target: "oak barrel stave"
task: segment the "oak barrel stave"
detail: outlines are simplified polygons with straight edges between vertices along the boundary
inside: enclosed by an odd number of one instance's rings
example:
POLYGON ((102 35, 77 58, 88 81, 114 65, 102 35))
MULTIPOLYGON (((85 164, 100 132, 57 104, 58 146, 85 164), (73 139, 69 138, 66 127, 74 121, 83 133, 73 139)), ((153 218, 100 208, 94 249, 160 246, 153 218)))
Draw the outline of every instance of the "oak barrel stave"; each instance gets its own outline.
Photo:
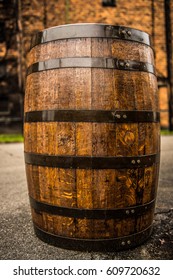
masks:
MULTIPOLYGON (((151 112, 158 113, 157 79, 154 74, 141 71, 133 71, 112 69, 86 68, 62 68, 32 73, 26 79, 25 114, 37 111, 68 110, 87 111, 110 110, 121 111, 151 112)), ((131 209, 128 207, 140 207, 155 200, 157 189, 159 160, 147 165, 142 165, 132 167, 109 169, 109 165, 103 169, 65 168, 45 166, 40 166, 35 163, 30 164, 26 163, 26 170, 29 194, 36 202, 67 208, 88 209, 92 211, 99 209, 131 209)), ((38 155, 73 157, 133 157, 140 157, 154 155, 159 155, 160 150, 159 135, 159 120, 151 121, 133 122, 123 120, 111 123, 106 122, 54 121, 26 121, 24 126, 25 136, 25 152, 38 155)), ((62 246, 65 237, 74 242, 76 249, 88 248, 105 249, 110 238, 114 240, 107 250, 111 249, 113 245, 114 250, 132 247, 141 243, 150 235, 154 212, 154 203, 152 206, 139 216, 134 215, 111 218, 97 219, 79 218, 59 215, 32 208, 33 221, 37 235, 46 240, 55 240, 54 245, 62 246), (136 242, 131 242, 135 233, 139 237, 136 242), (94 241, 102 245, 94 245, 94 241), (104 246, 101 238, 106 241, 104 246)), ((153 51, 150 46, 137 42, 107 38, 71 38, 37 45, 31 49, 28 55, 28 66, 40 61, 44 61, 50 59, 72 57, 109 57, 132 60, 154 64, 153 51)))

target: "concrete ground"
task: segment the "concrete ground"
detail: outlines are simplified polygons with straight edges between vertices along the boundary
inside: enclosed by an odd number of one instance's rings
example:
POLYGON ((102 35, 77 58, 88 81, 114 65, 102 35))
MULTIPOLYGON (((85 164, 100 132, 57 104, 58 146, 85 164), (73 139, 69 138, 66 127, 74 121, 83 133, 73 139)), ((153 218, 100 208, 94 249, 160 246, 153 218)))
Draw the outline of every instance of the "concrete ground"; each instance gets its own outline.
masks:
POLYGON ((35 236, 33 230, 27 191, 23 153, 23 144, 0 144, 0 204, 1 208, 0 213, 0 260, 7 259, 17 260, 21 259, 30 260, 39 259, 37 260, 49 259, 68 260, 75 259, 73 260, 116 259, 130 259, 135 260, 146 259, 164 259, 168 260, 173 259, 173 136, 163 136, 161 140, 161 163, 159 185, 154 223, 154 230, 152 235, 149 240, 137 248, 125 251, 109 253, 81 252, 69 250, 61 249, 44 243, 35 236))

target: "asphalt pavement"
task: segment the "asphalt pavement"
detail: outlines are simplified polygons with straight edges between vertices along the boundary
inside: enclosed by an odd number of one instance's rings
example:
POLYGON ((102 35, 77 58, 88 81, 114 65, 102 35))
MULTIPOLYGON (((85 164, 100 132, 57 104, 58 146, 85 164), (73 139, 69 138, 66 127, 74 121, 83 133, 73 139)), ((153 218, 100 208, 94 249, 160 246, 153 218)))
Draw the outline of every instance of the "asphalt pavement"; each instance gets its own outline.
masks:
POLYGON ((161 141, 161 162, 158 193, 153 226, 153 233, 147 242, 136 248, 124 251, 107 253, 95 252, 82 252, 58 248, 47 244, 38 239, 34 233, 31 216, 27 189, 23 151, 23 144, 1 144, 0 147, 0 209, 0 260, 55 260, 110 260, 158 260, 164 259, 167 260, 173 260, 173 136, 162 136, 161 141))

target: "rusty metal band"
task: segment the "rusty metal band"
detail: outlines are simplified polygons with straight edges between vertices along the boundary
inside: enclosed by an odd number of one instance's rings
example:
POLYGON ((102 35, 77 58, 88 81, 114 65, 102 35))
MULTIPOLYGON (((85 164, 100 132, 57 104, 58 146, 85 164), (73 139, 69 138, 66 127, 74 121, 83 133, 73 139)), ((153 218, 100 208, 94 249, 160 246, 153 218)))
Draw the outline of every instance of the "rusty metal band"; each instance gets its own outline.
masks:
POLYGON ((145 62, 136 61, 130 60, 121 60, 116 58, 94 57, 68 57, 64 58, 61 58, 53 59, 37 62, 28 67, 27 71, 27 75, 29 75, 36 72, 46 71, 55 69, 70 68, 93 68, 110 69, 114 69, 128 71, 134 71, 147 72, 155 75, 155 69, 153 65, 149 63, 145 62))
POLYGON ((123 26, 117 26, 101 24, 73 24, 71 25, 65 25, 53 27, 34 34, 31 40, 30 49, 37 45, 59 40, 68 39, 94 38, 108 38, 132 41, 145 44, 149 46, 151 46, 151 40, 149 34, 139 30, 123 26))
POLYGON ((151 225, 144 230, 127 236, 117 238, 93 239, 86 239, 72 238, 61 236, 55 235, 44 230, 40 228, 34 223, 34 231, 38 238, 47 243, 52 245, 66 249, 78 250, 83 251, 100 251, 111 252, 129 249, 137 246, 143 243, 149 238, 152 233, 152 225, 151 225))
POLYGON ((36 211, 41 212, 45 212, 54 215, 69 217, 83 219, 123 219, 131 217, 136 217, 140 216, 145 213, 149 210, 154 209, 155 203, 155 199, 151 201, 148 203, 141 205, 136 205, 136 206, 119 209, 83 209, 66 207, 62 207, 53 205, 43 202, 38 201, 30 197, 30 204, 36 211))
POLYGON ((26 112, 25 115, 25 122, 31 123, 34 122, 86 122, 109 123, 132 123, 149 122, 159 122, 160 118, 160 114, 159 112, 149 111, 118 111, 113 110, 109 111, 101 110, 45 110, 41 111, 36 111, 26 112))
POLYGON ((40 166, 69 169, 113 169, 134 168, 147 167, 159 162, 160 155, 158 154, 145 155, 141 156, 127 157, 96 157, 68 156, 59 156, 43 154, 29 153, 25 153, 25 163, 34 165, 39 166, 40 166))

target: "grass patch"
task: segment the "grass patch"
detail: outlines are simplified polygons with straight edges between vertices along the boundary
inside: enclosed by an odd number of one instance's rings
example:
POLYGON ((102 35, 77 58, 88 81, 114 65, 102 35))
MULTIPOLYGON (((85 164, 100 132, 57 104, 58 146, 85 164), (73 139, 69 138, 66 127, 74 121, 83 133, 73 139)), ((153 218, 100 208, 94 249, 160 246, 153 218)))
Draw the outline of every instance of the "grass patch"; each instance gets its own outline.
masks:
POLYGON ((161 130, 161 135, 173 135, 173 131, 171 131, 164 129, 166 130, 162 129, 164 130, 161 130))
POLYGON ((0 143, 18 143, 23 142, 23 136, 20 134, 0 134, 0 143))

